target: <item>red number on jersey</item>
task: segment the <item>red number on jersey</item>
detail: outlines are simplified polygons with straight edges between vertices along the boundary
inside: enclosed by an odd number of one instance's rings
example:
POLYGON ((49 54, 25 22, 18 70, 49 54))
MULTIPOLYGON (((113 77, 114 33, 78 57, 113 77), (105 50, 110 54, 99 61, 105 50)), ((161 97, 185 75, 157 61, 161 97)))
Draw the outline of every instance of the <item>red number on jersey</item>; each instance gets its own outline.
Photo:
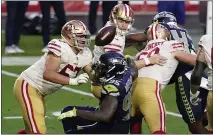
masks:
POLYGON ((152 49, 150 52, 146 51, 148 52, 143 51, 139 54, 137 59, 139 60, 140 59, 144 58, 148 58, 154 55, 154 54, 158 54, 160 50, 157 46, 156 48, 152 49))
POLYGON ((70 70, 73 72, 78 72, 76 74, 76 76, 81 69, 82 68, 76 67, 75 68, 71 65, 69 64, 65 66, 59 73, 65 76, 69 77, 69 74, 66 72, 70 70))

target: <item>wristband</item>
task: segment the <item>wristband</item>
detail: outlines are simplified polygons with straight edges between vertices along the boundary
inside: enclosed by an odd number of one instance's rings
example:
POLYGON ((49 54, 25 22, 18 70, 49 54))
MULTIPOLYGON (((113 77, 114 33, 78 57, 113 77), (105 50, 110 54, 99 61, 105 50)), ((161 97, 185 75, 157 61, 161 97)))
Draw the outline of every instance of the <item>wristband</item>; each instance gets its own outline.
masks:
POLYGON ((151 64, 149 59, 148 58, 144 58, 145 64, 146 65, 150 65, 151 64))

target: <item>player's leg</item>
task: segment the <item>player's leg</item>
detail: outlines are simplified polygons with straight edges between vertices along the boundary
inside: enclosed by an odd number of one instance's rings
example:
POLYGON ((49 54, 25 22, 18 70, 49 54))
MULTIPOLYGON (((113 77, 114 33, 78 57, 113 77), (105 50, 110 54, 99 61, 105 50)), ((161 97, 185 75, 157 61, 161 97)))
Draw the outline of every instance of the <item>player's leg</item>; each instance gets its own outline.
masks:
MULTIPOLYGON (((137 100, 136 100, 137 98, 135 94, 133 97, 132 95, 132 99, 131 114, 130 129, 130 134, 141 134, 142 130, 141 128, 142 124, 142 119, 143 117, 140 111, 139 110, 138 106, 137 105, 137 100)), ((132 88, 133 90, 135 89, 137 85, 137 81, 136 80, 133 84, 132 88)))
POLYGON ((213 91, 211 91, 213 90, 209 91, 207 99, 207 114, 209 125, 209 133, 213 134, 213 91))
POLYGON ((14 91, 13 91, 18 102, 21 106, 23 117, 23 118, 25 125, 25 131, 28 133, 41 133, 45 134, 46 133, 45 118, 45 105, 43 96, 34 88, 27 83, 26 81, 19 77, 16 81, 14 87, 14 91))
POLYGON ((178 77, 178 80, 175 85, 176 93, 176 102, 179 111, 182 116, 183 120, 186 122, 191 133, 207 133, 207 131, 205 128, 202 123, 202 117, 204 113, 204 109, 207 94, 205 90, 201 90, 201 94, 200 95, 202 99, 202 102, 199 102, 198 105, 195 106, 190 103, 190 81, 185 75, 178 77))
MULTIPOLYGON (((102 128, 105 126, 100 126, 102 125, 98 122, 89 120, 76 116, 77 117, 70 118, 66 118, 62 120, 62 124, 64 129, 64 133, 69 134, 88 134, 103 133, 107 133, 107 132, 103 130, 105 130, 108 128, 102 128)), ((61 113, 66 112, 71 110, 75 107, 76 109, 81 110, 95 111, 96 109, 97 108, 86 106, 66 106, 61 112, 61 113)))
POLYGON ((136 100, 132 103, 137 105, 139 108, 139 109, 144 116, 144 118, 149 128, 151 133, 158 134, 165 133, 166 131, 165 124, 166 126, 166 118, 165 107, 161 97, 160 91, 160 87, 159 83, 155 80, 150 78, 137 78, 136 83, 135 81, 136 84, 133 90, 133 98, 136 100))

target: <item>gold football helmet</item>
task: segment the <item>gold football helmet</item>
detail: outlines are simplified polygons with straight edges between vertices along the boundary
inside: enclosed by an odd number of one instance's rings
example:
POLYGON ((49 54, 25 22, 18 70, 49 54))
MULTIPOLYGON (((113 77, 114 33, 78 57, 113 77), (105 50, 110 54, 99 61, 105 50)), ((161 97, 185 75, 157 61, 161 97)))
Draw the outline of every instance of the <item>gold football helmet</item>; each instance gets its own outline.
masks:
POLYGON ((126 4, 119 4, 115 6, 112 10, 110 14, 109 19, 111 23, 115 24, 115 25, 118 29, 118 19, 128 22, 129 22, 127 29, 128 30, 124 30, 120 31, 125 33, 130 29, 134 22, 134 12, 131 7, 126 4))
POLYGON ((170 40, 170 31, 164 26, 160 24, 154 23, 149 27, 149 28, 147 32, 147 39, 149 40, 162 39, 166 40, 170 40))
POLYGON ((84 23, 78 20, 72 20, 68 22, 62 27, 61 34, 62 39, 63 39, 71 46, 73 46, 81 50, 84 49, 84 48, 89 46, 90 37, 90 33, 89 33, 88 29, 84 23))

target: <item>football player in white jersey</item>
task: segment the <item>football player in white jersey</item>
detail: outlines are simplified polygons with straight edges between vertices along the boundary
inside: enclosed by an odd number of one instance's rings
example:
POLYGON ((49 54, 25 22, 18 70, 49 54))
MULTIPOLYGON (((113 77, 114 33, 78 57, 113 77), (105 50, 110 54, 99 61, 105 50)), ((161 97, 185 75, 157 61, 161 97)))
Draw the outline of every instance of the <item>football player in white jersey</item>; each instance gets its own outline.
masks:
MULTIPOLYGON (((114 51, 118 53, 123 54, 124 49, 125 45, 125 37, 129 30, 132 26, 134 22, 134 12, 130 6, 125 4, 118 4, 113 8, 109 17, 109 21, 107 22, 105 26, 116 26, 116 34, 114 38, 111 42, 110 44, 103 46, 94 46, 93 55, 94 53, 93 62, 94 63, 96 63, 99 59, 100 56, 106 52, 110 51, 114 51)), ((93 82, 91 87, 92 93, 93 93, 95 97, 99 98, 100 96, 101 91, 101 87, 99 82, 93 82)), ((154 56, 149 60, 154 63, 152 64, 163 62, 164 58, 165 57, 158 56, 154 56)), ((143 64, 144 66, 144 62, 140 62, 143 64)))
POLYGON ((207 112, 207 116, 209 124, 209 133, 212 134, 213 134, 213 97, 212 76, 213 71, 212 67, 213 63, 213 50, 212 41, 213 35, 205 35, 203 36, 202 36, 198 44, 199 48, 198 54, 197 55, 196 64, 194 68, 193 72, 191 76, 191 96, 190 100, 192 104, 196 105, 197 102, 199 102, 199 97, 198 99, 199 92, 198 90, 201 83, 201 79, 204 71, 207 66, 208 68, 208 82, 207 86, 209 89, 210 90, 208 94, 207 101, 207 108, 206 106, 207 112))
POLYGON ((140 52, 136 56, 137 60, 144 59, 148 66, 141 68, 141 66, 136 63, 138 69, 139 69, 138 73, 138 77, 133 85, 132 106, 131 114, 133 118, 137 115, 138 111, 143 115, 151 133, 159 134, 166 133, 165 122, 166 124, 166 110, 163 103, 161 95, 162 90, 169 82, 177 67, 179 61, 185 62, 192 65, 195 64, 195 56, 191 54, 184 52, 184 43, 174 40, 168 41, 170 38, 170 33, 167 28, 160 24, 152 24, 147 33, 148 42, 145 48, 140 52), (159 54, 167 58, 167 62, 163 66, 155 65, 150 64, 148 58, 155 54, 159 54))
POLYGON ((25 125, 25 129, 19 131, 20 134, 27 133, 32 134, 39 133, 46 134, 45 117, 46 108, 45 105, 45 96, 49 95, 59 90, 65 85, 78 85, 83 83, 87 83, 89 76, 86 74, 92 72, 90 71, 91 67, 90 64, 92 61, 92 54, 89 48, 89 38, 90 34, 87 28, 84 23, 78 20, 73 20, 66 23, 63 27, 61 31, 61 39, 54 39, 49 42, 47 46, 49 51, 39 60, 27 69, 21 73, 21 74, 17 79, 14 85, 14 94, 18 102, 21 106, 23 118, 25 125), (78 74, 81 69, 88 73, 78 74))

